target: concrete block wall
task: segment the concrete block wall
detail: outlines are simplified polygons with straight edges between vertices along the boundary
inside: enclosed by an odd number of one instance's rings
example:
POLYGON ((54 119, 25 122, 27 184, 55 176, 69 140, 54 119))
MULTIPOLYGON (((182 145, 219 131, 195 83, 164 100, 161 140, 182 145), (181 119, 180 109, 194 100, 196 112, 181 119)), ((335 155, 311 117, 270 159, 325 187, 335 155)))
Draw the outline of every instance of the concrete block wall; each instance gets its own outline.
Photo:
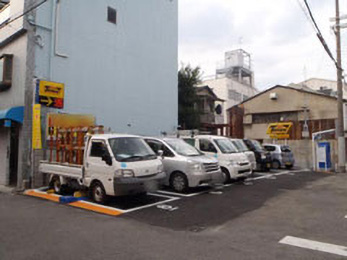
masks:
POLYGON ((34 159, 33 168, 34 174, 33 185, 36 189, 36 187, 41 187, 47 185, 46 174, 43 174, 39 172, 39 165, 40 161, 45 159, 45 153, 43 149, 39 150, 35 150, 34 153, 34 159))
MULTIPOLYGON (((313 169, 313 158, 312 153, 313 155, 312 146, 312 140, 310 139, 305 139, 301 140, 278 140, 274 142, 277 144, 286 144, 290 146, 295 158, 295 166, 306 169, 313 169)), ((323 140, 329 142, 331 146, 331 150, 332 170, 334 171, 336 167, 337 159, 337 144, 336 140, 323 140)), ((265 140, 264 139, 264 143, 273 143, 273 140, 269 139, 265 140)))

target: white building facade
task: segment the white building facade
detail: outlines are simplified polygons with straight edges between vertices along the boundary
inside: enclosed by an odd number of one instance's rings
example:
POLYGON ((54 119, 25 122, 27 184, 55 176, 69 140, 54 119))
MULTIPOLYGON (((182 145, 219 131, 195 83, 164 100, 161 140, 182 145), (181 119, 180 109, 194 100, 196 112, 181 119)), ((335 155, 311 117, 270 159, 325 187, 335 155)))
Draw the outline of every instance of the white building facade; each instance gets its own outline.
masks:
POLYGON ((228 115, 227 110, 231 107, 249 98, 258 93, 257 89, 254 86, 254 74, 251 67, 250 55, 243 50, 239 49, 225 53, 225 59, 217 68, 215 78, 204 80, 200 86, 209 86, 217 96, 226 101, 220 104, 223 106, 223 122, 217 122, 220 124, 228 124, 228 115))
MULTIPOLYGON (((177 89, 178 16, 178 0, 148 0, 144 1, 130 0, 125 1, 119 0, 49 0, 41 2, 30 0, 12 0, 0 10, 0 63, 3 74, 9 71, 3 67, 11 65, 11 83, 9 88, 2 76, 0 85, 0 184, 23 186, 23 181, 30 182, 35 167, 31 162, 32 110, 35 94, 33 80, 37 79, 65 83, 64 109, 58 112, 85 114, 93 114, 96 118, 97 124, 109 127, 115 132, 151 135, 157 135, 161 132, 173 132, 177 127, 178 94, 177 89)), ((42 113, 59 111, 45 108, 42 113)), ((43 130, 46 122, 42 122, 43 130)))

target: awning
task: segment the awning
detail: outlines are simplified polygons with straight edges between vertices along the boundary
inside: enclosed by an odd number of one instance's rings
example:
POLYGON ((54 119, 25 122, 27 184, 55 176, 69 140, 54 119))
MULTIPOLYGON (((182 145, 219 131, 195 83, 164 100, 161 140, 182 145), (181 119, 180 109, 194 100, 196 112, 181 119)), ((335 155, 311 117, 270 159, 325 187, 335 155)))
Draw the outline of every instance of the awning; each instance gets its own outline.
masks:
POLYGON ((23 123, 24 111, 24 106, 20 106, 16 107, 13 107, 8 109, 2 110, 0 110, 0 120, 9 120, 17 122, 22 124, 23 123))

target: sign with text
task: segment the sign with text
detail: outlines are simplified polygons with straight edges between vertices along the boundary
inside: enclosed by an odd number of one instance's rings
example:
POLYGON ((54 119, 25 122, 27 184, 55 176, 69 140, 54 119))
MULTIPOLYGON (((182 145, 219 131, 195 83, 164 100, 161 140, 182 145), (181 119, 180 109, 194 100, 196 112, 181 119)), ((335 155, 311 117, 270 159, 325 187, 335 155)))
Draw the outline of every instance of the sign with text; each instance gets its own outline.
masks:
POLYGON ((33 109, 32 136, 32 148, 35 149, 42 149, 42 145, 41 128, 41 105, 39 104, 34 104, 33 109))
POLYGON ((49 107, 61 109, 64 107, 64 92, 65 88, 63 83, 52 82, 48 81, 40 80, 38 86, 38 103, 43 105, 47 107, 49 107))
POLYGON ((273 139, 287 139, 290 137, 289 132, 293 124, 291 123, 293 122, 282 122, 278 123, 273 123, 269 124, 266 134, 267 134, 273 139))

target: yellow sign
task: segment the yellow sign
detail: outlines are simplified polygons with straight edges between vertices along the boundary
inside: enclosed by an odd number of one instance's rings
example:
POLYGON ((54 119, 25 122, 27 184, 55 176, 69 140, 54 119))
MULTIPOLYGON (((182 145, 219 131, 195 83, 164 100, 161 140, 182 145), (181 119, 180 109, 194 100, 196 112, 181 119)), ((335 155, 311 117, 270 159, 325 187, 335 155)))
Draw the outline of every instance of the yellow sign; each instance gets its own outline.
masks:
POLYGON ((280 123, 272 123, 268 126, 266 134, 267 134, 273 139, 287 139, 290 137, 289 132, 293 124, 290 122, 282 122, 280 123))
POLYGON ((42 145, 41 128, 41 105, 39 104, 34 104, 33 109, 32 136, 32 148, 35 149, 42 149, 42 145))
POLYGON ((39 87, 39 96, 50 97, 54 98, 58 98, 63 99, 64 97, 64 84, 60 83, 53 82, 40 80, 39 87))
POLYGON ((95 118, 93 115, 85 114, 61 114, 49 113, 47 123, 48 121, 48 127, 60 127, 64 128, 83 127, 87 127, 94 126, 95 124, 95 118))

